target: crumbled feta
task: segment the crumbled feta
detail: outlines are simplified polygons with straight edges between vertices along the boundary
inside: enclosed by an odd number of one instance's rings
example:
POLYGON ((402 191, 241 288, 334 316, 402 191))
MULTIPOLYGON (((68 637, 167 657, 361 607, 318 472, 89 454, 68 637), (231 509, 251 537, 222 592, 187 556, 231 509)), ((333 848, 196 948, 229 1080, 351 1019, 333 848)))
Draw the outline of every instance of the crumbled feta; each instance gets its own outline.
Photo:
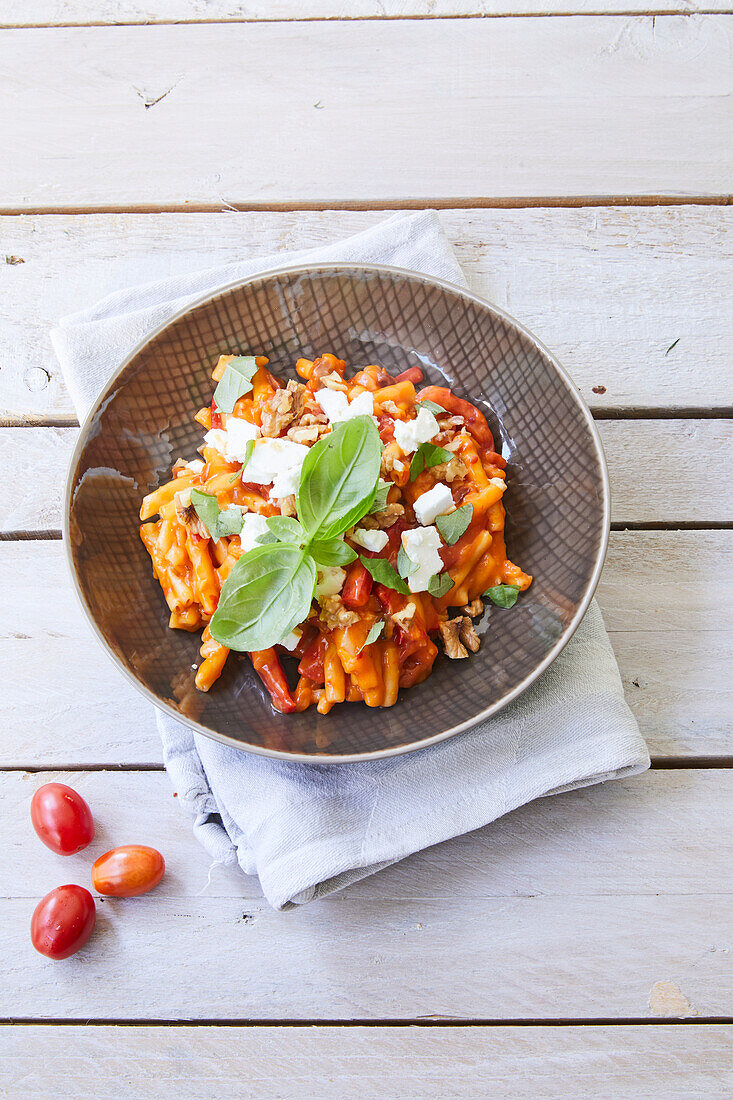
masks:
POLYGON ((438 552, 441 545, 440 534, 434 526, 429 526, 403 532, 401 538, 403 549, 412 562, 419 567, 407 578, 407 584, 412 593, 427 591, 429 580, 443 569, 443 562, 438 552))
POLYGON ((302 632, 298 627, 292 631, 278 643, 291 652, 296 648, 302 636, 302 632))
POLYGON ((415 419, 407 421, 394 420, 394 434, 396 442, 405 455, 415 451, 421 443, 429 441, 440 432, 440 427, 433 413, 424 408, 420 408, 418 415, 415 419))
POLYGON ((266 517, 254 512, 246 512, 243 517, 243 523, 240 538, 242 550, 245 553, 261 545, 257 540, 262 535, 268 532, 266 517))
POLYGON ((201 473, 203 469, 205 464, 203 460, 197 459, 186 463, 187 470, 188 469, 195 474, 201 473))
POLYGON ((299 485, 301 466, 310 449, 306 446, 287 439, 273 438, 263 438, 256 441, 250 460, 245 467, 242 474, 242 481, 263 485, 272 484, 271 498, 276 499, 296 493, 299 485))
POLYGON ((247 444, 252 440, 258 439, 260 432, 257 426, 241 418, 231 416, 227 418, 226 429, 226 448, 225 455, 229 461, 245 462, 247 444))
POLYGON ((385 531, 377 529, 373 530, 362 528, 355 528, 350 535, 352 541, 372 552, 379 552, 386 546, 389 540, 385 531))
POLYGON ((319 601, 323 597, 338 594, 342 589, 346 576, 346 572, 340 567, 318 566, 317 571, 317 581, 315 591, 315 596, 319 601))
POLYGON ((433 524, 437 516, 445 514, 454 510, 455 506, 450 488, 442 483, 436 483, 429 491, 419 496, 413 503, 415 515, 419 523, 425 526, 433 524))
POLYGON ((247 443, 251 440, 258 438, 260 433, 257 426, 241 418, 230 416, 227 420, 226 428, 219 428, 211 429, 204 435, 204 441, 207 446, 212 447, 225 457, 228 461, 237 462, 244 462, 247 443))
POLYGON ((506 484, 504 480, 500 478, 496 477, 489 478, 489 484, 494 486, 503 490, 506 488, 506 484))
POLYGON ((315 393, 314 398, 330 422, 337 423, 362 415, 373 415, 373 393, 365 391, 357 395, 349 402, 347 395, 340 391, 324 387, 315 393))
POLYGON ((392 465, 393 469, 401 473, 405 471, 406 467, 405 463, 398 459, 392 459, 392 465))

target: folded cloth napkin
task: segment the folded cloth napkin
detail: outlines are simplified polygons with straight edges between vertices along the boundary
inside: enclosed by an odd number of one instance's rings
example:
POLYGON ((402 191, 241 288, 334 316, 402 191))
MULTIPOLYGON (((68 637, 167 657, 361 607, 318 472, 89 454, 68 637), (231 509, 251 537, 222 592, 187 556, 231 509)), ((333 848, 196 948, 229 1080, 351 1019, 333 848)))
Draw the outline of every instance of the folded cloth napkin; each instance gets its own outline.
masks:
MULTIPOLYGON (((179 797, 194 816, 194 833, 218 864, 238 864, 245 873, 258 875, 265 896, 274 908, 285 909, 330 894, 421 849, 482 826, 535 798, 641 772, 650 765, 647 749, 625 700, 616 662, 595 602, 562 654, 521 697, 497 715, 473 729, 427 749, 381 760, 339 765, 304 764, 271 759, 232 749, 195 733, 160 711, 156 713, 168 772, 179 797)), ((269 269, 307 262, 381 262, 467 284, 434 211, 411 215, 397 215, 349 239, 317 249, 248 260, 113 294, 92 308, 64 319, 51 335, 65 379, 80 416, 85 414, 112 371, 146 334, 190 302, 234 280, 269 269)))

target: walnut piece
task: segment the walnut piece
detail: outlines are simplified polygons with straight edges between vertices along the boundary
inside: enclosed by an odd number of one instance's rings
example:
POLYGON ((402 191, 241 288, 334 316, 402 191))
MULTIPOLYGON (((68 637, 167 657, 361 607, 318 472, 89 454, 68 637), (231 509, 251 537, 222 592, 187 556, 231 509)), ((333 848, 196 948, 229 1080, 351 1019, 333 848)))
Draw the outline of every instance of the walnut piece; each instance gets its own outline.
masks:
POLYGON ((400 418, 402 414, 400 409, 394 401, 388 399, 381 403, 381 409, 386 413, 396 418, 400 418))
POLYGON ((305 386, 290 379, 285 389, 277 390, 270 398, 263 409, 261 430, 264 437, 278 437, 300 414, 303 408, 305 386))
POLYGON ((296 499, 294 494, 292 494, 279 498, 278 502, 280 509, 280 515, 288 517, 294 517, 297 515, 296 504, 296 499))
POLYGON ((398 473, 404 472, 408 464, 400 457, 402 452, 399 449, 396 443, 389 443, 382 452, 381 459, 381 476, 386 479, 392 471, 396 469, 398 473))
POLYGON ((324 596, 321 603, 320 618, 327 629, 334 629, 351 625, 359 621, 360 617, 358 613, 345 607, 339 595, 324 596))
POLYGON ((464 607, 464 614, 472 618, 479 616, 484 611, 484 605, 482 599, 478 597, 464 607))
POLYGON ((456 457, 445 463, 441 463, 429 469, 437 481, 448 483, 465 478, 468 473, 467 469, 462 460, 456 457))
POLYGON ((457 619, 441 623, 439 629, 446 655, 449 659, 462 659, 468 657, 468 652, 461 643, 459 637, 459 632, 461 619, 457 619))
POLYGON ((416 605, 410 600, 405 607, 391 616, 393 623, 399 626, 404 630, 408 629, 416 613, 416 605))
POLYGON ((339 391, 344 393, 348 393, 348 386, 336 372, 333 372, 328 374, 321 376, 320 380, 323 387, 339 391))
POLYGON ((460 641, 473 653, 479 652, 480 644, 480 639, 469 617, 465 615, 461 617, 461 624, 459 630, 460 641))
POLYGON ((393 525, 397 519, 404 515, 405 510, 403 505, 396 503, 394 504, 389 504, 381 511, 366 516, 360 521, 360 525, 365 528, 373 530, 378 529, 385 529, 393 525))
POLYGON ((290 428, 286 434, 289 439, 300 444, 309 445, 315 443, 318 439, 322 430, 322 426, 318 425, 306 426, 298 425, 290 428))

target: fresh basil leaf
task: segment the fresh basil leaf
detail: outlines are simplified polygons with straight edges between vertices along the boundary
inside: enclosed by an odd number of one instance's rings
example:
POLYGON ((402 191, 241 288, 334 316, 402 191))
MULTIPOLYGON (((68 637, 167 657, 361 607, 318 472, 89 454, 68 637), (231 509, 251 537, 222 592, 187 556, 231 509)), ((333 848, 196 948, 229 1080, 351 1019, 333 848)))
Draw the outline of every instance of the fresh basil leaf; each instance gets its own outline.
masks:
POLYGON ((445 414, 447 410, 443 407, 430 400, 426 399, 415 404, 416 409, 424 408, 434 414, 445 414))
POLYGON ((196 489, 191 489, 191 502, 199 518, 213 539, 217 540, 225 536, 238 535, 242 531, 243 517, 242 512, 238 509, 230 511, 220 509, 215 495, 205 493, 196 489))
POLYGON ((317 563, 324 566, 343 566, 356 560, 357 554, 350 546, 341 539, 336 538, 328 540, 311 542, 308 547, 308 551, 317 563))
POLYGON ((279 543, 272 546, 260 546, 239 558, 223 585, 218 606, 209 624, 211 635, 221 644, 238 651, 258 651, 275 645, 308 616, 316 582, 316 567, 312 559, 294 544, 279 543))
POLYGON ((490 588, 483 593, 484 597, 487 597, 498 607, 506 609, 511 608, 517 601, 520 589, 514 585, 500 584, 490 588))
POLYGON ((268 531, 256 537, 255 542, 260 545, 273 544, 279 541, 275 534, 268 531))
POLYGON ((274 516, 267 519, 266 522, 269 530, 279 541, 300 544, 304 541, 305 534, 301 525, 294 517, 274 516))
POLYGON ((387 481, 380 479, 376 489, 373 501, 368 514, 373 514, 381 511, 385 509, 387 505, 387 497, 394 483, 391 480, 387 481))
POLYGON ((403 546, 400 546, 397 559, 397 569, 399 574, 402 578, 406 578, 416 571, 419 567, 418 563, 413 562, 406 553, 403 546))
POLYGON ((428 442, 419 445, 410 463, 410 482, 414 481, 423 470, 451 460, 454 456, 452 452, 428 442))
POLYGON ((453 545, 460 539, 467 529, 473 516, 473 507, 470 503, 460 507, 451 513, 436 517, 435 524, 444 541, 449 545, 453 545))
POLYGON ((403 594, 409 594, 409 588, 386 558, 368 558, 360 555, 360 560, 376 582, 403 594))
POLYGON ((384 630, 385 624, 383 621, 378 621, 373 624, 369 631, 363 644, 357 652, 357 655, 361 653, 366 647, 376 641, 380 636, 384 630))
POLYGON ((302 467, 297 496, 297 510, 300 521, 310 539, 322 541, 336 537, 355 525, 368 511, 373 499, 379 476, 381 451, 379 434, 374 420, 368 416, 360 416, 340 423, 328 434, 310 448, 302 467))
POLYGON ((214 392, 214 401, 218 411, 228 414, 233 413, 235 403, 242 396, 247 393, 253 388, 252 380, 257 370, 255 358, 250 356, 238 356, 229 362, 214 392))
POLYGON ((244 462, 240 469, 236 472, 230 480, 230 484, 234 484, 239 479, 240 479, 245 468, 251 459, 254 448, 255 440, 248 440, 245 449, 245 457, 244 462))
POLYGON ((447 594, 454 586, 454 582, 447 572, 443 572, 430 578, 428 585, 428 590, 429 594, 436 598, 441 598, 447 594))

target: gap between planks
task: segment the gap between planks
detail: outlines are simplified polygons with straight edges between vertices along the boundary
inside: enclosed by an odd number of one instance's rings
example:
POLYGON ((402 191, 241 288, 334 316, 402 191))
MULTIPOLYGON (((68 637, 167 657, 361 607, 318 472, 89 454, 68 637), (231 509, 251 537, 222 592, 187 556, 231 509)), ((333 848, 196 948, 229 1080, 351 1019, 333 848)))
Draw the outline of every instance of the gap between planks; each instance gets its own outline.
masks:
POLYGON ((575 1027, 644 1025, 653 1027, 715 1025, 725 1026, 733 1023, 733 1016, 707 1016, 666 1018, 660 1017, 595 1018, 579 1017, 525 1019, 445 1017, 436 1018, 408 1017, 397 1019, 330 1019, 314 1018, 305 1020, 284 1018, 275 1020, 226 1018, 196 1019, 165 1019, 134 1017, 128 1019, 106 1018, 13 1017, 0 1017, 0 1025, 63 1027, 105 1027, 109 1026, 134 1028, 143 1026, 177 1028, 222 1027, 235 1028, 308 1028, 316 1026, 334 1028, 431 1028, 480 1027, 484 1028, 517 1027, 575 1027))

